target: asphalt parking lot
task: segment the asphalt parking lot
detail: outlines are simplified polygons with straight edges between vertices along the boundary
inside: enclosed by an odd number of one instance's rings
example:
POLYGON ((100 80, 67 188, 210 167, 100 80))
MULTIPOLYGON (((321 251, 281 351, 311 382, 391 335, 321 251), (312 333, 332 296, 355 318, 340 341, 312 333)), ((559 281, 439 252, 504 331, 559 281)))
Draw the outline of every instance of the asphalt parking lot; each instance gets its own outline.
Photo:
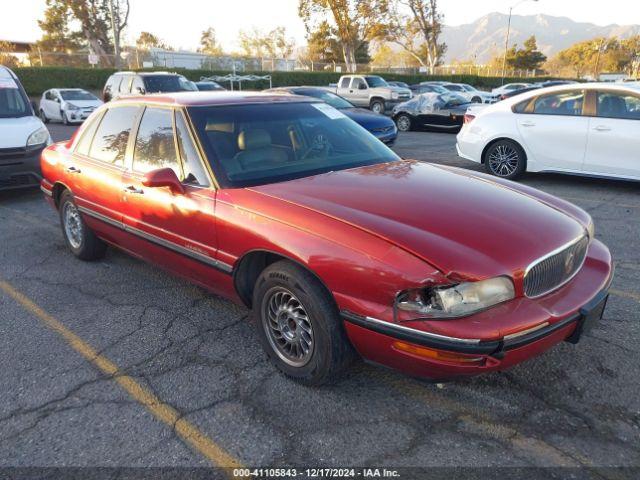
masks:
MULTIPOLYGON (((578 204, 594 217, 597 236, 609 246, 616 262, 616 276, 603 322, 577 345, 561 344, 544 355, 504 372, 437 385, 361 363, 337 384, 317 389, 303 387, 286 380, 267 361, 244 309, 111 248, 103 262, 80 263, 66 250, 56 214, 37 191, 0 192, 0 392, 0 466, 156 467, 226 465, 320 467, 371 466, 388 468, 442 466, 527 467, 640 467, 640 184, 554 175, 528 175, 523 182, 578 204)), ((395 149, 401 156, 477 169, 476 165, 455 157, 455 135, 425 132, 402 134, 395 149)), ((629 478, 637 472, 606 468, 588 473, 596 478, 629 478)), ((68 139, 74 128, 50 125, 55 140, 68 139)), ((549 470, 548 477, 566 478, 567 470, 549 470)), ((427 478, 415 472, 402 478, 427 478)), ((578 479, 586 472, 571 471, 578 479)))

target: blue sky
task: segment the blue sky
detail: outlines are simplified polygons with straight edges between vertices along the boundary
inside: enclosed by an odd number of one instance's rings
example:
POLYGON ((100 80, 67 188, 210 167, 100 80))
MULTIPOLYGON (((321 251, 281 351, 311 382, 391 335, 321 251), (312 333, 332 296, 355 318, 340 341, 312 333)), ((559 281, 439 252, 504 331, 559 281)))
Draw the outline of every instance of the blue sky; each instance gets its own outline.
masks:
MULTIPOLYGON (((154 32, 174 47, 195 48, 198 43, 200 32, 211 25, 216 29, 220 41, 227 50, 237 49, 236 38, 238 30, 256 27, 266 30, 285 24, 290 35, 300 44, 304 43, 304 28, 297 14, 298 0, 180 0, 176 1, 146 0, 131 0, 132 8, 128 37, 133 39, 143 30, 154 32)), ((538 2, 528 1, 518 5, 514 12, 521 15, 541 13, 558 16, 566 16, 574 20, 605 25, 613 23, 624 24, 640 24, 640 7, 637 0, 609 0, 605 2, 593 0, 539 0, 538 2)), ((0 0, 0 7, 4 13, 0 17, 0 38, 16 40, 36 40, 41 35, 36 20, 42 17, 46 0, 0 0)), ((452 25, 468 23, 490 12, 506 12, 519 0, 440 0, 441 8, 445 16, 445 23, 452 25)))

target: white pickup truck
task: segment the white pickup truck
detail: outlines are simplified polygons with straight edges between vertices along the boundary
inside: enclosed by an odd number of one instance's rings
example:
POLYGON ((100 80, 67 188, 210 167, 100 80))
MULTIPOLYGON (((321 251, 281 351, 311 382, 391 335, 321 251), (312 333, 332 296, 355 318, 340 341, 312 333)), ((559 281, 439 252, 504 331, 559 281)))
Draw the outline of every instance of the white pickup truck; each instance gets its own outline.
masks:
POLYGON ((412 96, 412 92, 408 89, 389 85, 382 77, 371 75, 344 75, 340 79, 335 90, 336 94, 346 99, 356 106, 368 108, 377 113, 381 114, 398 104, 409 100, 412 96))

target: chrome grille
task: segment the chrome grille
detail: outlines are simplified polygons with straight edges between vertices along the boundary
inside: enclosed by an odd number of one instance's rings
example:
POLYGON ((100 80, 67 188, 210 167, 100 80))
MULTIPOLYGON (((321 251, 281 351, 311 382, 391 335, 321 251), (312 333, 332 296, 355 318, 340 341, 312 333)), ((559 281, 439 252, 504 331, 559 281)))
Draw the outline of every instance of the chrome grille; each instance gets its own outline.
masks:
POLYGON ((532 264, 527 270, 524 279, 524 292, 527 297, 537 297, 556 289, 567 282, 576 274, 583 264, 587 251, 589 240, 588 236, 582 236, 568 246, 559 251, 546 256, 532 264))

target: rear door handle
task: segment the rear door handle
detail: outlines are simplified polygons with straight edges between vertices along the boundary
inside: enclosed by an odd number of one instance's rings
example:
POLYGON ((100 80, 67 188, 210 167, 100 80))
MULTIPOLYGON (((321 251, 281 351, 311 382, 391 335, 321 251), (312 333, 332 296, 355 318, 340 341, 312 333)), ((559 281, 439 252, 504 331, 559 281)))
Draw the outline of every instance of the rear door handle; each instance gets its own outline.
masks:
POLYGON ((599 125, 595 127, 594 126, 594 130, 603 132, 610 131, 611 129, 610 127, 603 125, 599 125))
POLYGON ((137 188, 133 185, 130 185, 126 187, 125 186, 124 191, 125 193, 136 194, 144 194, 144 191, 141 189, 137 188))
POLYGON ((81 173, 81 170, 73 166, 71 166, 66 169, 66 170, 68 173, 77 174, 81 173))

